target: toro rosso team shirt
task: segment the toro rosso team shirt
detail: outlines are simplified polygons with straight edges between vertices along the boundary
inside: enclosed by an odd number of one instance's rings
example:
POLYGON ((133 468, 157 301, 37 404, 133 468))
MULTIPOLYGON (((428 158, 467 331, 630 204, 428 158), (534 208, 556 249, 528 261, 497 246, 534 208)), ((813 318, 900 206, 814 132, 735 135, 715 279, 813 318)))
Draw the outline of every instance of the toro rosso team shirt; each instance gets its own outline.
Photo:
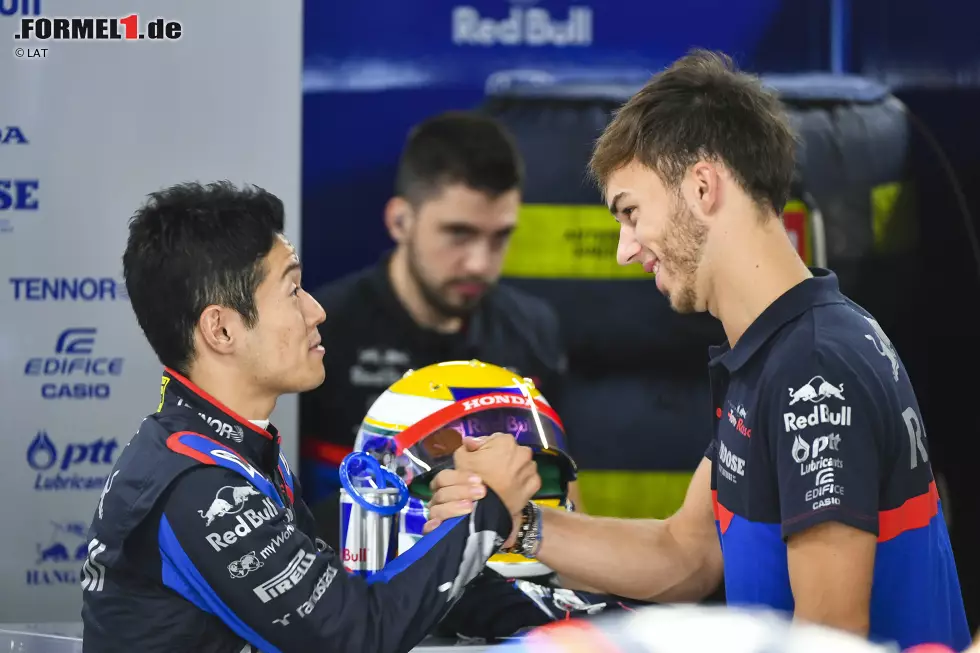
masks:
POLYGON ((961 651, 970 641, 956 568, 931 466, 926 431, 911 383, 896 350, 873 317, 840 293, 836 276, 820 269, 779 298, 752 324, 735 346, 712 348, 710 371, 716 419, 715 437, 706 454, 713 463, 712 484, 716 522, 723 552, 726 594, 729 604, 757 604, 792 612, 795 604, 787 566, 786 539, 819 524, 835 520, 878 537, 870 611, 871 639, 894 641, 904 648, 923 642, 939 642, 961 651))
POLYGON ((100 496, 89 533, 88 557, 82 566, 83 650, 87 653, 193 651, 197 653, 312 652, 406 653, 422 640, 460 597, 464 586, 477 576, 512 524, 504 504, 491 491, 468 517, 451 519, 368 578, 347 573, 340 554, 315 538, 313 517, 301 497, 301 488, 280 448, 280 436, 273 425, 260 425, 235 414, 174 370, 163 374, 158 412, 147 416, 119 457, 100 496))

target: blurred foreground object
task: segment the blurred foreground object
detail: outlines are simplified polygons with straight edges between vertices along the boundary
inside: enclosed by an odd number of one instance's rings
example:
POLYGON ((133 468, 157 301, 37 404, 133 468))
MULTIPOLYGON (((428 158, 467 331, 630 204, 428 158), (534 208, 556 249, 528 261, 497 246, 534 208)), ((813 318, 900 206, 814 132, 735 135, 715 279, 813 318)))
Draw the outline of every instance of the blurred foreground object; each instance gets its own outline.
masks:
POLYGON ((544 626, 533 631, 522 640, 502 645, 499 650, 511 653, 557 653, 587 651, 594 653, 678 653, 699 652, 752 653, 899 653, 899 647, 872 643, 852 635, 823 627, 797 624, 775 613, 759 610, 690 606, 647 606, 627 615, 612 615, 587 621, 566 621, 544 626))

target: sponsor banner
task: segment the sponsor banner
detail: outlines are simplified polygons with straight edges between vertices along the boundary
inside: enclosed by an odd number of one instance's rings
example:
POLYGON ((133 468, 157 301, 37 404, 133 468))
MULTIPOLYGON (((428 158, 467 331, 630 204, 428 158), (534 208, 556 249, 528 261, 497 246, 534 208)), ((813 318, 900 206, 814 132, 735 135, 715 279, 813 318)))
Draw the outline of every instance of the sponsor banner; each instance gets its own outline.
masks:
MULTIPOLYGON (((161 367, 133 316, 120 262, 128 234, 127 221, 149 193, 177 182, 221 180, 257 184, 280 196, 285 202, 287 237, 300 246, 299 186, 302 53, 302 2, 259 3, 243 13, 230 1, 173 0, 164 9, 149 0, 90 0, 82 9, 72 0, 9 0, 0 2, 0 168, 0 354, 3 377, 0 408, 5 419, 2 441, 9 463, 0 481, 5 500, 0 517, 13 525, 0 566, 0 613, 7 622, 78 621, 82 585, 98 590, 105 582, 106 569, 85 559, 104 545, 87 540, 87 529, 113 479, 113 467, 144 416, 157 410, 161 367), (247 84, 235 71, 249 71, 247 84)), ((266 521, 270 507, 231 488, 216 497, 202 498, 202 519, 212 518, 213 545, 223 549, 242 532, 266 521)), ((297 458, 296 398, 284 397, 272 418, 283 434, 283 451, 292 463, 297 458)), ((284 543, 276 541, 229 566, 229 575, 245 578, 284 543)), ((244 435, 230 425, 211 420, 215 436, 235 441, 244 435)), ((292 575, 265 591, 268 596, 285 591, 292 575)))

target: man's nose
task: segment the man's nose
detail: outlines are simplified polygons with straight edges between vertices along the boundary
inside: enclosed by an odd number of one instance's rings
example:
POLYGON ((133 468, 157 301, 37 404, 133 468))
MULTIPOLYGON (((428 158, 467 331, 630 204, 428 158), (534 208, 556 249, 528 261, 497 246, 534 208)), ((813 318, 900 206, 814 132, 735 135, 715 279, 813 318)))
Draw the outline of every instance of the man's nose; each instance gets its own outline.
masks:
POLYGON ((325 311, 316 299, 310 294, 306 292, 309 304, 307 311, 308 318, 312 318, 312 325, 317 326, 321 324, 325 321, 326 315, 325 311))
POLYGON ((482 277, 488 273, 492 257, 489 244, 481 241, 472 245, 467 250, 464 262, 464 272, 468 275, 482 277))
POLYGON ((620 230, 619 241, 617 249, 617 263, 622 266, 632 263, 634 258, 640 253, 641 249, 639 242, 636 240, 634 232, 632 228, 625 225, 621 225, 620 230))

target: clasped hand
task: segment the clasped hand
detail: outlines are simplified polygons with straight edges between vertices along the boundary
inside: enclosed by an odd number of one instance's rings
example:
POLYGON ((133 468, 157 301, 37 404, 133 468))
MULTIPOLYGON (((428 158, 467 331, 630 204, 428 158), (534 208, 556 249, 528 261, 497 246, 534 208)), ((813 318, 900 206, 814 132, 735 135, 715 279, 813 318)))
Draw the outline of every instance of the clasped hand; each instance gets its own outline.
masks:
POLYGON ((430 485, 433 495, 429 505, 429 518, 423 529, 423 533, 429 533, 447 519, 468 514, 473 510, 474 501, 484 497, 488 487, 496 493, 512 516, 513 525, 510 537, 504 543, 504 549, 512 546, 520 522, 517 518, 523 508, 542 486, 530 448, 519 445, 511 434, 496 433, 488 437, 474 438, 463 438, 463 444, 454 453, 454 469, 444 470, 435 476, 430 485))

